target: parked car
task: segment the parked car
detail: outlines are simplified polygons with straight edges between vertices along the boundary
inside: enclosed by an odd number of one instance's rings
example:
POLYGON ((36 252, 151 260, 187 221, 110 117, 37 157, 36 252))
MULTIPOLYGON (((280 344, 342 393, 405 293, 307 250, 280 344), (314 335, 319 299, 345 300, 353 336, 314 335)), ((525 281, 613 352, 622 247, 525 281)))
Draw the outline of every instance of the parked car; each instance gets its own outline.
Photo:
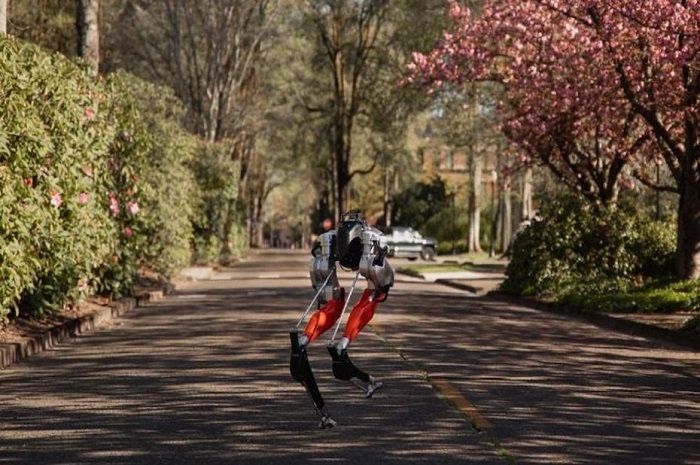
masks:
POLYGON ((431 238, 425 238, 417 231, 410 227, 394 227, 389 234, 386 235, 389 256, 400 258, 407 258, 410 260, 414 260, 420 257, 424 260, 433 260, 436 254, 437 245, 435 239, 431 238))

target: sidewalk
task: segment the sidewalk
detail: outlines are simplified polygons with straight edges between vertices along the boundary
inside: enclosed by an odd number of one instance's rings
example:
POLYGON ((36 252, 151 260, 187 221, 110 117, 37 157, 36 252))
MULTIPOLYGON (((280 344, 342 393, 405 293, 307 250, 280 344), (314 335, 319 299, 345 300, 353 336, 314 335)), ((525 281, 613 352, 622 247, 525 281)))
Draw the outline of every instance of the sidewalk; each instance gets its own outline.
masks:
POLYGON ((492 266, 483 266, 476 265, 477 269, 466 271, 436 272, 406 273, 399 268, 398 273, 422 279, 427 282, 441 284, 458 289, 463 290, 479 295, 485 295, 490 292, 497 290, 505 278, 504 271, 504 267, 492 266))
POLYGON ((437 273, 421 273, 416 276, 427 282, 434 283, 469 292, 481 297, 491 294, 498 299, 503 298, 509 301, 526 305, 548 312, 560 314, 567 314, 604 327, 637 335, 667 341, 700 350, 700 333, 684 329, 688 321, 698 314, 680 309, 676 312, 654 313, 600 313, 584 312, 568 309, 559 304, 542 302, 533 298, 510 297, 499 294, 499 288, 505 277, 504 272, 495 271, 490 265, 484 265, 489 268, 472 271, 437 273))

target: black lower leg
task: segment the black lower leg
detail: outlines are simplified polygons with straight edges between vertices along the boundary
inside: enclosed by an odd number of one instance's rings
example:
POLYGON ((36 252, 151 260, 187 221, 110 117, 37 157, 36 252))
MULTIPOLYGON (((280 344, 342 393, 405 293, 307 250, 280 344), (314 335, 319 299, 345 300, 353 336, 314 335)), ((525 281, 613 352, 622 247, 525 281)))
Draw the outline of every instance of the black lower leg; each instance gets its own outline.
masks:
POLYGON ((307 353, 305 348, 300 346, 298 342, 298 333, 292 330, 290 333, 292 344, 290 363, 290 372, 293 378, 304 386, 310 396, 319 415, 323 415, 325 404, 317 385, 309 362, 307 353))
POLYGON ((369 375, 355 366, 350 360, 346 350, 342 350, 339 355, 335 346, 328 346, 328 350, 333 360, 332 367, 334 376, 339 379, 344 380, 349 380, 353 378, 359 379, 365 383, 369 383, 369 375))

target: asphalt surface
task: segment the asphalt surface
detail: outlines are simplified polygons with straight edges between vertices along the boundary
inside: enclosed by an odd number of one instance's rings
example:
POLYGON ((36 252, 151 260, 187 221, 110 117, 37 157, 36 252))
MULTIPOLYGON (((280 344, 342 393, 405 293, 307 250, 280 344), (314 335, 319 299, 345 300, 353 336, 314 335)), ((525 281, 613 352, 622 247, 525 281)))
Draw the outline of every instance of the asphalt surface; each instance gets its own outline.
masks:
POLYGON ((0 464, 315 464, 490 464, 514 462, 528 464, 700 464, 700 403, 698 398, 700 358, 694 351, 605 329, 584 322, 469 294, 437 285, 401 277, 394 292, 350 349, 354 363, 386 381, 386 387, 369 400, 349 384, 333 379, 323 339, 309 353, 331 414, 340 423, 334 430, 320 430, 306 394, 288 375, 288 332, 311 297, 306 274, 306 256, 300 253, 267 252, 207 280, 187 284, 168 300, 137 310, 110 326, 0 372, 0 464))

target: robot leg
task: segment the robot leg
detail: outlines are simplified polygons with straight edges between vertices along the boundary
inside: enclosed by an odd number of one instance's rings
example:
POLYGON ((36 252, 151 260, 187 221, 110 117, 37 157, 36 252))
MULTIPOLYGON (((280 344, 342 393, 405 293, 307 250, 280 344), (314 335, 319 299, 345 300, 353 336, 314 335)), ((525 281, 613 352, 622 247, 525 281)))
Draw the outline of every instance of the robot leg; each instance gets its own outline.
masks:
POLYGON ((338 379, 350 381, 364 391, 367 397, 371 397, 375 391, 382 387, 383 383, 377 380, 353 364, 347 353, 347 346, 359 333, 371 319, 378 302, 369 299, 373 293, 371 289, 367 289, 358 303, 353 309, 347 323, 344 333, 343 339, 337 344, 328 345, 328 349, 333 361, 332 365, 334 376, 338 379))
POLYGON ((337 424, 329 415, 325 408, 325 403, 319 390, 309 362, 307 353, 305 347, 299 344, 298 335, 298 331, 290 331, 290 336, 292 345, 290 363, 290 372, 293 378, 302 384, 312 399, 315 409, 320 418, 319 428, 323 429, 332 427, 337 424))
POLYGON ((310 343, 321 335, 335 323, 341 315, 345 301, 345 290, 340 287, 338 298, 329 301, 310 318, 305 328, 304 333, 305 339, 302 345, 306 345, 310 343))
POLYGON ((378 304, 378 300, 370 300, 375 291, 370 289, 366 289, 357 305, 352 310, 344 331, 343 338, 347 338, 348 343, 353 341, 358 336, 360 332, 372 318, 378 304))

